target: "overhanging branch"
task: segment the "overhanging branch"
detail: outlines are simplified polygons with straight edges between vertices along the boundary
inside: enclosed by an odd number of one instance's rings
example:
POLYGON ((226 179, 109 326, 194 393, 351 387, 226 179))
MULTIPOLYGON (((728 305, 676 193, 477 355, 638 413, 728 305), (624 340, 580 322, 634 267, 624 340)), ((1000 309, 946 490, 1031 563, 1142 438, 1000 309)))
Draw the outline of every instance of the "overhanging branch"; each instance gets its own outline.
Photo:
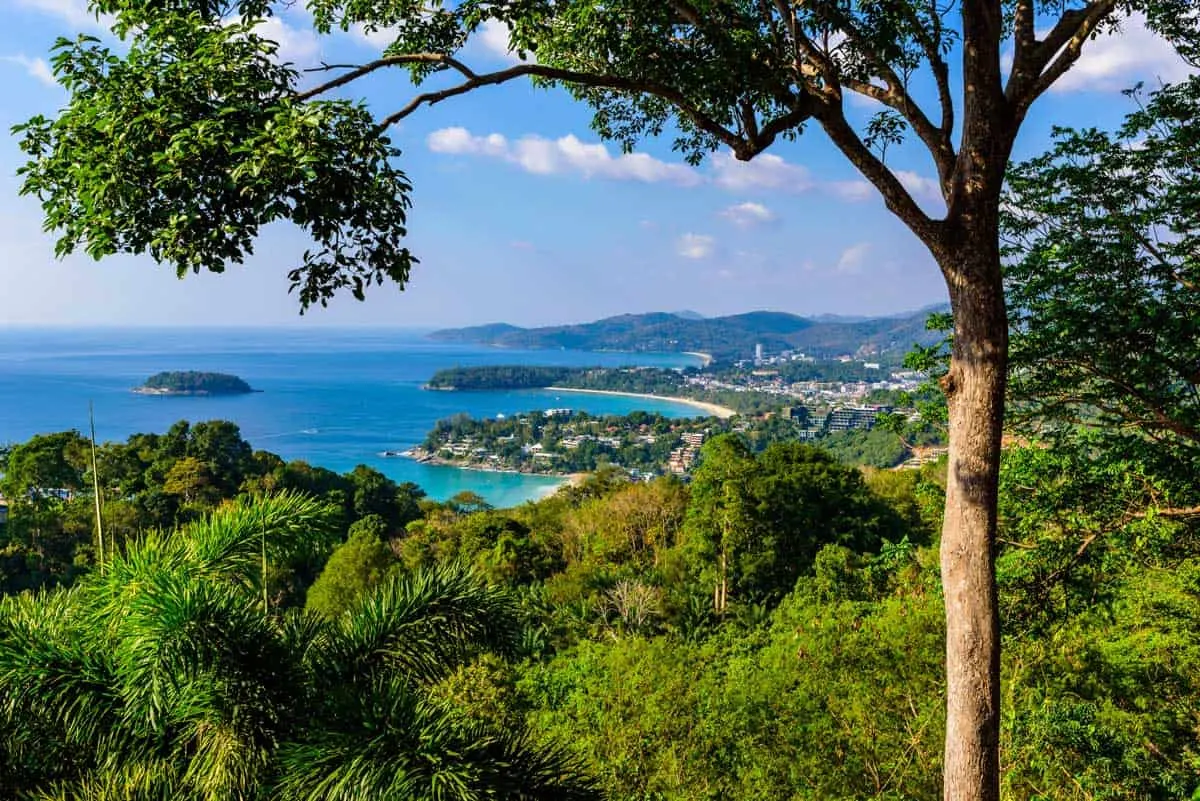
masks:
POLYGON ((831 140, 859 171, 883 196, 886 206, 902 220, 931 250, 935 251, 941 246, 939 222, 932 219, 924 212, 890 169, 873 154, 846 119, 839 98, 831 102, 822 102, 817 105, 813 115, 831 140))
POLYGON ((487 86, 502 84, 522 77, 535 77, 585 87, 654 95, 675 105, 692 123, 730 148, 738 159, 747 160, 768 147, 780 133, 799 124, 811 116, 811 104, 805 95, 796 95, 793 108, 778 117, 768 121, 757 131, 741 136, 702 111, 680 91, 662 84, 615 75, 599 75, 556 68, 538 64, 522 64, 495 72, 479 74, 466 70, 467 80, 454 86, 417 95, 404 106, 381 121, 378 127, 385 129, 409 116, 422 106, 436 104, 444 100, 487 86))
MULTIPOLYGON (((881 55, 872 48, 863 34, 848 17, 840 22, 840 28, 850 43, 864 56, 872 71, 884 82, 885 88, 845 76, 839 76, 839 82, 847 89, 871 97, 902 115, 929 151, 939 175, 939 184, 945 195, 956 163, 956 155, 950 139, 950 131, 936 126, 912 97, 902 79, 881 55)), ((943 94, 939 78, 939 94, 943 107, 943 124, 945 124, 945 109, 950 101, 948 83, 943 94)), ((937 64, 942 63, 933 42, 929 40, 928 45, 937 60, 930 63, 932 68, 937 74, 937 64)), ((925 49, 927 59, 930 50, 925 49)), ((952 115, 949 122, 952 128, 952 115)))
POLYGON ((384 57, 362 65, 325 65, 312 71, 328 71, 338 69, 345 69, 349 71, 329 81, 298 94, 295 99, 302 102, 313 98, 363 77, 380 69, 396 66, 406 66, 414 64, 440 64, 455 69, 469 79, 476 79, 478 75, 452 56, 435 53, 415 53, 384 57))

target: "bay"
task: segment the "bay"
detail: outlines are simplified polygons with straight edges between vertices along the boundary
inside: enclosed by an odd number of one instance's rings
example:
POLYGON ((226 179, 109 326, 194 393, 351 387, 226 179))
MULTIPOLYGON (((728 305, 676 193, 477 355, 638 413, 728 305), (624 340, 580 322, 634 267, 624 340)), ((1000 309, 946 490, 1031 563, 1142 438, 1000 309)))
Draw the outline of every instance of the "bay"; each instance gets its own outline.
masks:
POLYGON ((420 330, 400 329, 258 328, 80 329, 0 327, 0 443, 20 443, 34 434, 71 429, 87 430, 89 401, 94 405, 98 440, 122 440, 136 432, 163 432, 176 421, 231 420, 254 447, 344 473, 360 463, 370 465, 397 481, 414 481, 434 499, 445 499, 463 490, 474 491, 496 506, 510 506, 547 494, 562 483, 558 478, 464 470, 379 455, 419 444, 436 421, 460 413, 485 417, 563 406, 599 414, 621 414, 640 409, 675 417, 696 415, 695 409, 680 403, 615 396, 564 394, 549 391, 437 392, 420 388, 437 369, 458 366, 529 364, 572 366, 681 366, 698 363, 687 355, 567 351, 526 351, 430 342, 420 330), (130 390, 154 373, 169 370, 201 370, 236 374, 262 393, 226 397, 158 397, 133 394, 130 390))

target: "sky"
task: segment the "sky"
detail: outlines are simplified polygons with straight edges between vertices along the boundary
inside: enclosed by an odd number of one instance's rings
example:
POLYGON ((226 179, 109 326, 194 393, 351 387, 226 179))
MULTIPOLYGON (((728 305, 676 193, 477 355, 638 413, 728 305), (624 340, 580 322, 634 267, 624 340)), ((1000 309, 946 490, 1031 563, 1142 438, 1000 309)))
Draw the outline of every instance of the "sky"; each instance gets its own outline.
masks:
MULTIPOLYGON (((478 91, 423 109, 392 130, 401 165, 414 184, 409 247, 420 260, 405 291, 376 287, 362 304, 346 296, 301 317, 285 275, 306 245, 298 231, 281 226, 265 230, 253 259, 220 275, 177 277, 145 256, 116 256, 97 263, 83 255, 56 260, 35 199, 18 196, 20 155, 15 138, 0 134, 0 325, 157 325, 448 326, 500 321, 531 325, 577 322, 623 313, 688 310, 711 316, 766 309, 805 314, 890 314, 944 301, 946 289, 932 259, 815 127, 792 143, 779 143, 747 164, 719 151, 694 169, 672 152, 669 138, 648 141, 627 156, 589 130, 590 112, 560 90, 541 90, 517 82, 478 91)), ((1135 17, 1125 22, 1122 33, 1090 42, 1080 62, 1032 109, 1018 142, 1016 158, 1028 158, 1047 149, 1052 125, 1114 127, 1133 105, 1120 91, 1139 80, 1151 85, 1184 77, 1189 67, 1135 17)), ((0 131, 38 114, 52 115, 67 100, 46 62, 55 37, 106 33, 81 0, 0 0, 0 131)), ((364 62, 379 54, 388 40, 379 34, 343 33, 317 38, 301 7, 268 21, 266 34, 281 44, 281 57, 301 67, 327 62, 364 62)), ((916 145, 890 149, 887 161, 923 206, 940 209, 931 164, 916 145)), ((354 91, 382 115, 403 105, 414 91, 401 72, 355 85, 354 91)), ((489 27, 469 45, 462 58, 479 71, 514 64, 503 27, 489 27)), ((849 111, 862 122, 871 115, 870 101, 856 100, 849 111)))

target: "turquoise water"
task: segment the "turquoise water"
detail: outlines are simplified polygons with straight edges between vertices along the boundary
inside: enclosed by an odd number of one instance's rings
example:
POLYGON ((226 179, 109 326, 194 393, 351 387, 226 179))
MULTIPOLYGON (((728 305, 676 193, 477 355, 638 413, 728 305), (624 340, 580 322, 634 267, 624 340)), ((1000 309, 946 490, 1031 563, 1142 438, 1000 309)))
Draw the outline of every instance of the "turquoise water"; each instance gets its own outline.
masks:
POLYGON ((513 505, 548 493, 561 483, 559 479, 462 470, 379 456, 383 450, 400 450, 418 444, 436 421, 463 411, 479 418, 552 407, 570 407, 594 413, 625 413, 639 408, 681 418, 696 411, 677 403, 619 397, 530 391, 456 393, 423 391, 420 386, 438 369, 459 365, 515 364, 680 366, 697 362, 679 354, 628 354, 569 351, 521 351, 428 342, 419 332, 400 329, 46 329, 0 328, 0 443, 22 441, 36 433, 87 428, 88 402, 94 403, 98 439, 124 439, 134 432, 162 432, 177 420, 231 419, 254 447, 343 472, 363 462, 399 481, 415 481, 433 498, 443 499, 463 490, 475 491, 497 506, 513 505), (234 373, 264 392, 236 397, 158 397, 135 395, 128 390, 158 371, 190 369, 234 373))

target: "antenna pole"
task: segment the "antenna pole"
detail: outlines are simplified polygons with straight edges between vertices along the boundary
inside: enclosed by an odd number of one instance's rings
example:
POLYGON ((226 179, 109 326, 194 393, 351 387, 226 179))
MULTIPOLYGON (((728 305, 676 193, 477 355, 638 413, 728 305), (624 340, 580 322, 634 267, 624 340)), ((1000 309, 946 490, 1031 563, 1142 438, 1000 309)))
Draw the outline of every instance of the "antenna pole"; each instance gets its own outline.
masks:
POLYGON ((96 525, 99 549, 98 567, 103 572, 105 550, 104 545, 101 494, 98 473, 93 403, 89 400, 89 416, 91 447, 91 463, 93 479, 96 525))
POLYGON ((268 568, 266 548, 266 522, 265 514, 261 520, 262 575, 263 605, 264 614, 269 614, 269 602, 267 581, 268 579, 268 568))

